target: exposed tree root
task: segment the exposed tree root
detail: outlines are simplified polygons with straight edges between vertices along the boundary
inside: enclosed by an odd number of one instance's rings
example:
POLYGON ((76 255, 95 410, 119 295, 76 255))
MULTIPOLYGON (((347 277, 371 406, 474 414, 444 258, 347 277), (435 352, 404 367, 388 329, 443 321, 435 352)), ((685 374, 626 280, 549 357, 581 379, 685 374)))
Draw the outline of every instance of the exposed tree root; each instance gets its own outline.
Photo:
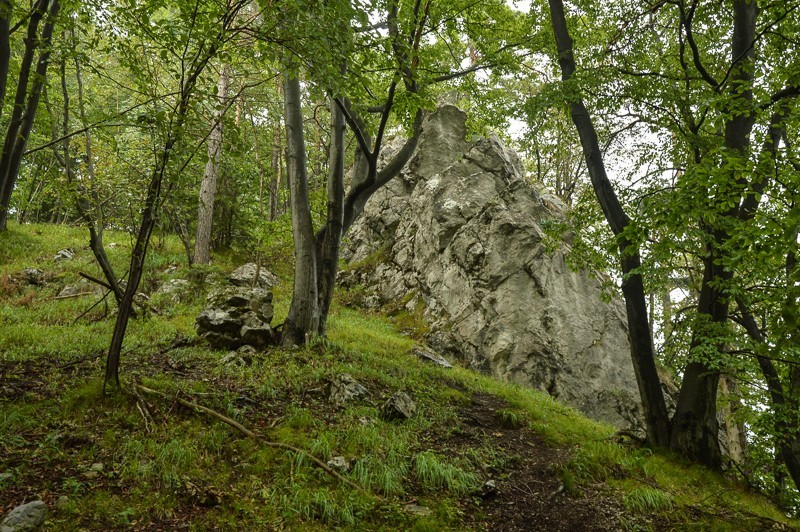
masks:
POLYGON ((267 446, 286 450, 305 455, 318 466, 336 479, 361 492, 380 498, 379 496, 368 491, 363 487, 348 479, 314 456, 307 451, 289 444, 274 442, 261 438, 253 432, 236 421, 216 411, 198 404, 191 402, 179 397, 171 397, 161 392, 146 387, 140 384, 136 384, 135 388, 147 394, 159 396, 165 399, 173 399, 186 408, 209 415, 226 424, 236 429, 247 436, 254 439, 267 446))

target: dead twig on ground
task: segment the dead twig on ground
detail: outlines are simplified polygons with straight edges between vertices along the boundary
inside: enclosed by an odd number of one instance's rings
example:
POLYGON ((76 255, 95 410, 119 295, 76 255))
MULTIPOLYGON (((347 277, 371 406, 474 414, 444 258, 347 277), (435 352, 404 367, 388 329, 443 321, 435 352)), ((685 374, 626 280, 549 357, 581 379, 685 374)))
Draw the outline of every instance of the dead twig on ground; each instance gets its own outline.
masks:
MULTIPOLYGON (((361 486, 343 476, 322 461, 303 449, 287 444, 278 442, 274 442, 260 438, 253 432, 236 421, 216 411, 198 404, 191 402, 179 397, 172 398, 183 406, 198 412, 206 414, 236 429, 250 438, 257 440, 266 446, 290 451, 307 456, 314 463, 326 472, 338 480, 359 491, 378 497, 378 496, 369 492, 361 486)), ((158 396, 169 400, 171 397, 161 392, 146 387, 140 384, 136 384, 135 388, 145 393, 158 396)))
POLYGON ((137 399, 136 406, 144 421, 145 425, 145 429, 148 434, 152 433, 152 427, 155 423, 149 408, 149 406, 144 398, 136 387, 134 387, 133 392, 137 399))
POLYGON ((52 299, 56 300, 60 300, 65 299, 74 298, 86 295, 91 295, 95 293, 90 291, 88 292, 83 292, 79 293, 60 296, 57 296, 52 299))

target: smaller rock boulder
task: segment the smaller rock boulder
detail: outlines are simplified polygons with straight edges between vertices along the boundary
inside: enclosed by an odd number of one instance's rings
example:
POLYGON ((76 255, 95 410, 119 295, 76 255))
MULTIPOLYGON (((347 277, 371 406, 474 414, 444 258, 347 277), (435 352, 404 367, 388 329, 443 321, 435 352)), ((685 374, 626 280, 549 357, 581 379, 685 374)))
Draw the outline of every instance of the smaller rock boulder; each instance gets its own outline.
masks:
POLYGON ((0 522, 0 532, 8 532, 29 531, 38 530, 43 524, 48 511, 47 504, 40 500, 36 500, 16 507, 0 522))
POLYGON ((364 398, 369 396, 369 391, 349 374, 342 374, 336 376, 331 380, 329 396, 330 401, 337 405, 342 405, 353 400, 364 398))
POLYGON ((250 345, 256 348, 263 348, 271 342, 272 338, 271 320, 273 316, 272 293, 260 288, 234 287, 225 287, 211 292, 207 299, 207 307, 197 316, 195 328, 199 336, 207 341, 215 348, 235 350, 243 345, 250 345))
POLYGON ((327 461, 327 465, 333 469, 342 472, 346 472, 350 470, 351 466, 349 461, 345 457, 341 456, 336 456, 327 461))
POLYGON ((423 346, 417 346, 412 349, 412 352, 425 361, 430 362, 445 368, 452 368, 452 364, 439 354, 427 347, 423 346))
POLYGON ((278 278, 261 265, 260 269, 256 263, 247 263, 236 269, 229 277, 231 283, 237 286, 243 286, 265 288, 271 288, 279 283, 278 278), (257 276, 258 274, 258 280, 254 282, 257 276))
POLYGON ((89 295, 102 293, 102 288, 99 286, 85 279, 81 279, 76 283, 71 285, 67 285, 58 293, 58 297, 64 298, 69 297, 76 297, 80 295, 89 295))
POLYGON ((45 273, 41 270, 36 268, 29 267, 24 269, 18 274, 14 276, 16 281, 29 285, 40 286, 46 283, 45 273))
POLYGON ((53 258, 53 261, 57 262, 61 261, 72 260, 74 257, 75 253, 71 248, 66 248, 58 251, 53 258))
POLYGON ((491 479, 484 482, 477 490, 471 494, 482 499, 488 499, 494 497, 498 494, 498 489, 495 480, 491 479))
POLYGON ((383 420, 390 421, 397 420, 402 421, 411 418, 414 414, 416 410, 416 404, 408 394, 404 392, 398 392, 393 395, 382 405, 380 413, 383 420))
POLYGON ((432 514, 432 510, 429 507, 415 504, 408 504, 403 508, 409 513, 413 515, 420 516, 427 516, 432 514))
POLYGON ((190 284, 188 280, 182 279, 171 279, 162 284, 156 291, 154 295, 165 295, 174 302, 179 302, 185 300, 189 295, 190 284))

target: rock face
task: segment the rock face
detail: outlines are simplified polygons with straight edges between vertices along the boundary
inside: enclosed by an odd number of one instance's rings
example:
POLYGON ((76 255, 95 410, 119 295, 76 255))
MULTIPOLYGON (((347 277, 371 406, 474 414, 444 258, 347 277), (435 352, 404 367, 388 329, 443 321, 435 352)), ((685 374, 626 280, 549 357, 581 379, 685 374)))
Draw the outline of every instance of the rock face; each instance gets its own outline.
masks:
POLYGON ((271 342, 272 332, 269 324, 273 316, 272 293, 261 288, 226 287, 212 291, 207 298, 207 306, 196 319, 196 332, 215 348, 226 349, 236 349, 244 344, 258 348, 264 347, 271 342))
POLYGON ((543 224, 564 217, 564 205, 552 195, 540 194, 524 181, 521 161, 494 136, 466 142, 465 113, 452 106, 444 106, 426 120, 418 149, 402 173, 374 196, 352 230, 345 255, 351 262, 378 263, 374 268, 356 270, 356 280, 373 289, 383 301, 402 301, 412 310, 421 300, 425 305, 425 316, 432 324, 431 344, 460 356, 472 366, 507 381, 539 388, 593 418, 621 427, 639 426, 639 395, 631 363, 624 307, 619 301, 603 302, 600 283, 587 271, 572 271, 564 261, 570 245, 566 240, 557 246, 546 245, 543 224), (382 259, 363 261, 370 256, 382 259))

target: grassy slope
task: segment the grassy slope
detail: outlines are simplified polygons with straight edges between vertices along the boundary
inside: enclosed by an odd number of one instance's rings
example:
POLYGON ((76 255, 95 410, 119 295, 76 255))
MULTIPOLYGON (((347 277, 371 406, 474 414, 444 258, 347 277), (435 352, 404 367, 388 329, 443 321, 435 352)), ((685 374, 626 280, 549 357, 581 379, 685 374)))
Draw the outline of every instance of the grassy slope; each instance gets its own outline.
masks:
MULTIPOLYGON (((144 286, 151 289, 168 278, 189 278, 196 296, 181 304, 156 296, 150 303, 160 312, 131 322, 125 348, 122 373, 127 393, 104 398, 100 391, 103 357, 113 325, 102 303, 76 323, 72 322, 98 299, 96 295, 54 300, 61 286, 78 281, 78 270, 100 277, 80 228, 14 225, 0 236, 0 512, 34 498, 44 498, 54 509, 47 521, 51 529, 172 528, 185 524, 193 529, 316 529, 340 526, 358 529, 433 530, 481 527, 482 507, 470 494, 485 478, 502 476, 519 458, 487 436, 460 447, 448 444, 466 432, 461 414, 473 395, 495 396, 507 406, 496 412, 499 424, 532 433, 570 457, 552 466, 570 496, 578 502, 586 491, 605 493, 623 509, 619 525, 632 529, 682 529, 757 530, 774 526, 797 527, 769 503, 722 476, 659 453, 614 442, 611 428, 589 421, 541 393, 499 383, 461 368, 445 370, 421 363, 409 353, 413 338, 398 331, 398 322, 413 331, 413 316, 401 315, 391 319, 334 305, 327 339, 300 350, 275 349, 256 356, 251 366, 232 367, 219 364, 221 353, 174 339, 195 338, 193 324, 207 286, 199 272, 218 279, 242 258, 218 257, 215 267, 188 272, 179 244, 170 239, 152 246, 144 286), (305 456, 265 446, 208 417, 188 412, 171 401, 132 394, 134 380, 170 395, 179 393, 237 420, 264 438, 298 446, 324 459, 341 454, 355 462, 348 477, 380 497, 355 491, 313 466, 305 456), (338 410, 324 398, 327 379, 342 372, 350 373, 370 390, 373 397, 338 410), (381 400, 399 390, 406 390, 418 401, 418 415, 403 424, 387 423, 377 417, 381 400), (48 272, 49 283, 41 287, 21 286, 10 277, 31 265, 48 272), (78 250, 74 261, 52 262, 54 253, 65 246, 78 250), (412 502, 431 508, 429 516, 412 515, 403 508, 412 502), (180 266, 176 273, 163 273, 170 263, 180 266)), ((286 312, 290 287, 287 252, 273 249, 266 264, 284 279, 276 293, 277 319, 286 312)), ((119 244, 108 251, 120 274, 125 271, 129 237, 109 232, 105 242, 119 244)))

